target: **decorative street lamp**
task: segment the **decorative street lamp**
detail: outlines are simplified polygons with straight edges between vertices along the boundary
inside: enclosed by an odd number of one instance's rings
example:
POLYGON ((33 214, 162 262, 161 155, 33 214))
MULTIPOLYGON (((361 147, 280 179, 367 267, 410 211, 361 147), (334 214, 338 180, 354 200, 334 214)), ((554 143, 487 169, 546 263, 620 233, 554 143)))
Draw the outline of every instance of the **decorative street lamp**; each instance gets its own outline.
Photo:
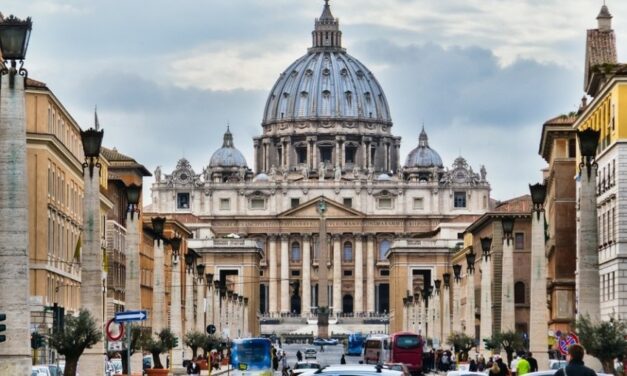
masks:
POLYGON ((0 66, 0 74, 4 75, 9 73, 9 87, 13 90, 15 83, 15 75, 19 73, 22 76, 27 77, 27 70, 23 68, 23 61, 25 58, 32 28, 32 21, 30 17, 25 20, 21 20, 10 14, 9 17, 0 22, 0 52, 4 61, 10 61, 10 68, 7 68, 3 62, 0 66), (16 60, 20 60, 20 67, 18 72, 16 65, 16 60))
POLYGON ((533 210, 536 212, 538 219, 541 211, 543 211, 544 202, 546 197, 546 185, 539 183, 533 185, 529 185, 529 187, 533 204, 533 210))
POLYGON ((185 262, 187 267, 191 270, 195 258, 193 253, 188 251, 185 256, 185 262))
POLYGON ((435 293, 438 294, 439 294, 441 285, 441 280, 437 279, 435 280, 434 281, 435 289, 435 293))
POLYGON ((203 279, 205 275, 204 273, 205 271, 205 264, 197 264, 197 266, 196 267, 199 279, 203 279))
POLYGON ((501 218, 501 222, 505 239, 507 240, 507 244, 509 245, 510 239, 511 241, 514 226, 514 222, 515 220, 513 216, 506 216, 501 218))
POLYGON ((163 217, 152 217, 151 220, 153 228, 153 231, 155 235, 155 239, 158 241, 163 238, 164 225, 167 218, 163 217))
POLYGON ((455 264, 452 266, 454 273, 454 277, 456 282, 459 283, 461 279, 461 273, 462 265, 460 264, 455 264))
POLYGON ((180 247, 182 240, 180 237, 174 237, 169 240, 172 250, 174 257, 178 257, 179 255, 180 247))
POLYGON ((136 211, 139 215, 139 200, 141 195, 142 185, 131 184, 128 186, 126 186, 126 193, 128 204, 127 211, 131 213, 131 221, 136 211))
POLYGON ((600 131, 596 131, 590 128, 588 128, 582 131, 578 131, 577 134, 579 142, 579 147, 582 159, 580 164, 580 168, 586 167, 588 174, 588 181, 591 175, 590 176, 591 167, 594 166, 596 167, 596 154, 600 135, 600 131))
POLYGON ((490 251, 492 242, 492 238, 490 237, 485 237, 480 239, 482 250, 483 252, 483 256, 486 262, 490 257, 490 251))
POLYGON ((449 273, 444 273, 443 275, 443 279, 444 287, 447 288, 451 285, 450 284, 451 274, 449 273))
POLYGON ((476 255, 471 247, 470 252, 469 251, 466 255, 467 265, 467 270, 471 275, 474 270, 474 264, 476 256, 476 255))
POLYGON ((104 130, 97 131, 99 130, 91 128, 83 132, 81 129, 81 138, 85 157, 85 161, 83 164, 83 169, 89 167, 90 178, 94 177, 93 176, 93 172, 94 166, 100 169, 101 165, 98 161, 100 153, 101 145, 103 137, 104 130))

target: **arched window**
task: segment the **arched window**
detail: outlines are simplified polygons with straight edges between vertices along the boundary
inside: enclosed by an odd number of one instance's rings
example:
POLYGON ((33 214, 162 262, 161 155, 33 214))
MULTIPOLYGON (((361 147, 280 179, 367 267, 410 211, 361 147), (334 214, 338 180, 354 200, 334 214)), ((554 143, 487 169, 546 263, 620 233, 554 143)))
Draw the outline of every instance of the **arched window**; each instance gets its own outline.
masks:
POLYGON ((352 243, 348 241, 347 240, 344 244, 343 253, 343 261, 348 262, 352 262, 353 260, 353 252, 352 243))
POLYGON ((389 240, 383 240, 380 242, 379 249, 379 259, 382 260, 386 259, 386 254, 390 248, 390 244, 389 240))
POLYGON ((514 291, 514 296, 515 304, 525 304, 525 286, 524 282, 515 282, 514 291))
POLYGON ((301 259, 301 252, 300 245, 298 242, 294 242, 292 243, 291 252, 291 261, 300 261, 301 259))

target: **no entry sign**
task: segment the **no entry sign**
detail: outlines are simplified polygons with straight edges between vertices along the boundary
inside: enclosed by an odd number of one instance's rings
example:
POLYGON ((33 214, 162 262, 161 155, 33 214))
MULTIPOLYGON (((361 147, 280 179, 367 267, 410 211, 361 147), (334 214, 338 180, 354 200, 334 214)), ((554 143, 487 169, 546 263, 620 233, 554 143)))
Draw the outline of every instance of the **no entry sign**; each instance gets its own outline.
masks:
POLYGON ((119 341, 124 335, 124 325, 115 321, 114 319, 111 319, 107 322, 106 327, 106 334, 109 340, 112 341, 119 341))

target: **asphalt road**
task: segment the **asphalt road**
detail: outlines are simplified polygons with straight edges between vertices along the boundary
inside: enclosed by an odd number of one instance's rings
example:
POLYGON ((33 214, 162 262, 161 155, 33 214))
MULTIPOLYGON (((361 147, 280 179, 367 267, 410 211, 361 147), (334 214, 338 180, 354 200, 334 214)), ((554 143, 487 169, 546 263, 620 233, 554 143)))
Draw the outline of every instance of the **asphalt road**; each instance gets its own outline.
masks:
MULTIPOLYGON (((324 352, 320 352, 320 346, 316 346, 304 344, 283 344, 283 350, 287 353, 289 366, 292 368, 297 361, 296 354, 299 349, 304 356, 305 349, 312 348, 316 349, 317 353, 317 357, 316 359, 322 366, 336 364, 340 364, 341 357, 344 352, 343 345, 339 344, 334 346, 324 346, 324 352)), ((346 362, 348 364, 358 364, 363 358, 360 356, 345 356, 346 362)), ((307 360, 313 360, 312 358, 307 360)))

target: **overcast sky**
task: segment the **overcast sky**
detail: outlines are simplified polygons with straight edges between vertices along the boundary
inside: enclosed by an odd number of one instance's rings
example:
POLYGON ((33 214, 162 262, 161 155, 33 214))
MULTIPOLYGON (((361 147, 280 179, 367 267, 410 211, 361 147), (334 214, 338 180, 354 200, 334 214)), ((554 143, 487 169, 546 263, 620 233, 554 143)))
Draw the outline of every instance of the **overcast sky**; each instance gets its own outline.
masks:
MULTIPOLYGON (((320 16, 323 0, 155 0, 95 1, 73 0, 3 0, 0 10, 6 15, 31 16, 34 23, 26 65, 32 78, 45 82, 84 129, 93 126, 93 108, 97 104, 100 123, 105 130, 105 144, 137 159, 152 171, 160 164, 164 173, 170 173, 181 156, 188 159, 199 174, 221 143, 227 121, 234 132, 235 144, 253 166, 253 137, 261 133, 261 119, 266 98, 278 75, 310 47, 314 18, 320 16)), ((461 153, 476 171, 485 164, 495 199, 503 200, 528 192, 527 183, 539 181, 544 162, 538 155, 541 126, 546 119, 576 110, 583 93, 585 29, 595 28, 601 0, 331 0, 332 13, 340 19, 344 46, 373 72, 386 92, 394 122, 393 133, 402 137, 402 160, 416 144, 423 121, 432 147, 440 153, 447 167, 461 153)), ((627 1, 608 0, 618 41, 627 41, 627 1)))

